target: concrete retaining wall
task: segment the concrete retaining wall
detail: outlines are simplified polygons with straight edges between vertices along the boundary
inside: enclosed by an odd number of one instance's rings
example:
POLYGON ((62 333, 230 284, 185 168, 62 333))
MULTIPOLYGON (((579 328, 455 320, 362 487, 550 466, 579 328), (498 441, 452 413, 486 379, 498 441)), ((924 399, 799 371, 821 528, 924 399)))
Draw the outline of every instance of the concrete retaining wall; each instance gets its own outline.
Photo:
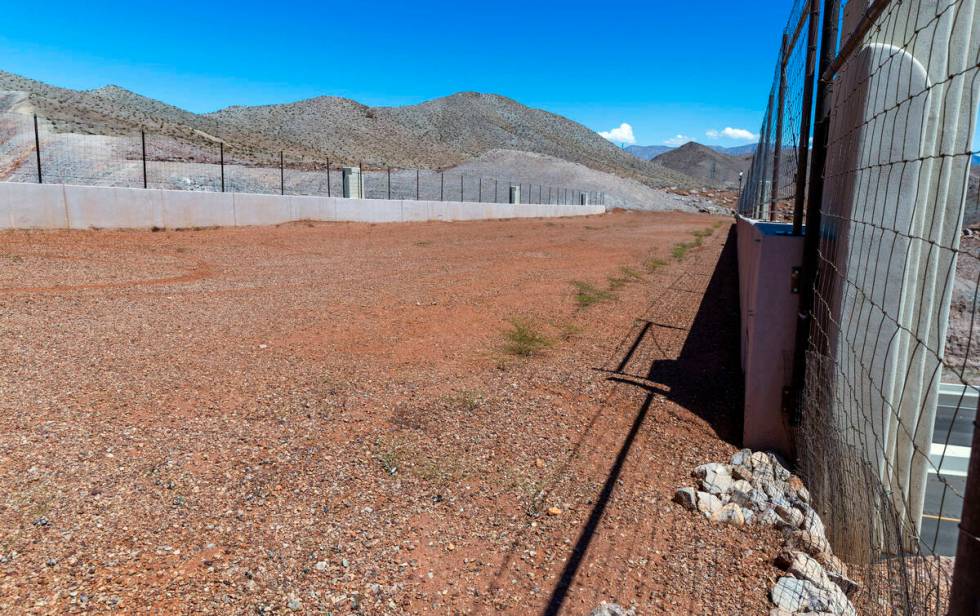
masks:
POLYGON ((783 412, 783 389, 791 382, 799 295, 792 293, 792 270, 801 264, 803 236, 791 236, 792 225, 752 220, 739 216, 736 224, 739 273, 741 325, 741 355, 745 389, 744 403, 743 446, 756 450, 771 450, 791 458, 792 448, 788 419, 783 412))
POLYGON ((0 229, 31 229, 148 228, 183 228, 225 226, 271 225, 300 220, 384 223, 441 220, 445 221, 594 215, 606 212, 604 206, 507 204, 492 203, 345 199, 341 198, 204 192, 0 182, 0 229))

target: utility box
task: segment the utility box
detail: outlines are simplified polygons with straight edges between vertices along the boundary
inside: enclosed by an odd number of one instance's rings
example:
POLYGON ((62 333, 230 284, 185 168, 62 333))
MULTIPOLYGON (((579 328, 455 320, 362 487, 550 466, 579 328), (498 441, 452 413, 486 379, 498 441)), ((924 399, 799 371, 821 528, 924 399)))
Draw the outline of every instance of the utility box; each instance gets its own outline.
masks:
POLYGON ((343 198, 360 199, 364 197, 363 184, 363 179, 360 168, 356 167, 343 167, 343 198))
POLYGON ((792 442, 788 416, 784 411, 784 390, 791 385, 799 298, 798 274, 802 259, 803 235, 792 236, 792 225, 787 223, 771 223, 739 217, 736 225, 740 292, 741 334, 741 359, 745 387, 743 437, 743 446, 755 450, 770 450, 792 459, 792 442))
POLYGON ((511 204, 520 204, 521 200, 521 185, 512 185, 509 192, 511 204))

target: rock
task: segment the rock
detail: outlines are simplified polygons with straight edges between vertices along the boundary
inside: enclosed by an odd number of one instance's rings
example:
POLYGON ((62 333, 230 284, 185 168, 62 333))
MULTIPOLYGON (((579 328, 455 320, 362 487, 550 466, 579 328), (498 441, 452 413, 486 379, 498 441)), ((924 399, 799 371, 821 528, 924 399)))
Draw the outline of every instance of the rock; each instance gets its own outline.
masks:
POLYGON ((734 454, 730 460, 730 464, 733 466, 746 466, 750 465, 753 452, 749 449, 746 448, 741 450, 734 454))
POLYGON ((723 507, 723 503, 715 496, 709 493, 698 491, 696 497, 696 506, 699 511, 709 518, 723 507))
POLYGON ((634 608, 626 609, 617 604, 603 602, 591 612, 589 616, 635 616, 636 613, 634 608))
POLYGON ((325 561, 320 561, 316 563, 314 567, 316 571, 320 571, 321 572, 326 570, 328 565, 329 564, 325 561))
POLYGON ((740 466, 733 466, 731 470, 731 474, 734 479, 739 480, 743 480, 747 481, 751 483, 753 481, 754 477, 751 469, 746 466, 738 465, 740 466))
POLYGON ((741 511, 744 521, 746 525, 752 524, 755 517, 755 512, 749 508, 741 507, 741 511))
POLYGON ((676 503, 681 504, 685 509, 692 510, 697 509, 697 491, 691 487, 683 487, 676 490, 672 500, 676 503))
POLYGON ((843 591, 828 575, 821 564, 816 560, 803 552, 791 550, 784 550, 776 557, 776 564, 785 570, 797 580, 808 582, 820 592, 819 602, 812 602, 805 605, 806 610, 817 612, 828 612, 839 615, 850 615, 855 613, 852 605, 843 591))
POLYGON ((786 481, 790 478, 791 474, 788 468, 788 463, 778 455, 773 453, 767 453, 773 472, 775 478, 780 481, 786 481))
POLYGON ((807 507, 804 513, 804 520, 801 529, 805 530, 815 535, 825 537, 825 528, 818 514, 811 508, 807 507))
POLYGON ((819 560, 822 555, 831 554, 831 547, 826 538, 822 535, 816 535, 804 530, 800 530, 793 533, 787 542, 789 547, 798 549, 819 560))
POLYGON ((543 459, 539 458, 538 457, 535 461, 535 466, 538 468, 543 468, 545 467, 545 463, 543 459))
POLYGON ((695 473, 702 472, 701 485, 703 490, 717 496, 727 494, 730 490, 734 482, 727 467, 715 464, 716 465, 705 465, 696 469, 695 473), (707 469, 704 467, 713 467, 707 469))
POLYGON ((786 524, 794 528, 801 528, 804 522, 805 518, 804 514, 792 507, 785 507, 781 505, 777 505, 774 509, 777 514, 784 520, 786 524))
POLYGON ((738 505, 734 503, 730 503, 722 507, 711 516, 712 522, 727 523, 732 524, 737 526, 741 526, 745 524, 745 518, 742 512, 742 508, 738 505))
POLYGON ((732 485, 732 491, 739 491, 748 492, 754 489, 750 482, 743 480, 735 480, 732 485))
POLYGON ((785 491, 784 486, 770 477, 756 474, 753 477, 752 485, 761 491, 773 500, 778 499, 785 500, 785 491))
POLYGON ((758 523, 767 526, 775 526, 784 524, 784 522, 780 516, 771 508, 768 508, 758 516, 758 523))
POLYGON ((772 463, 768 455, 764 452, 759 451, 751 454, 748 464, 753 471, 753 472, 760 471, 768 474, 772 474, 772 463))
POLYGON ((698 466, 692 472, 692 477, 699 479, 704 479, 711 473, 718 473, 730 476, 730 469, 724 464, 712 462, 698 466))
POLYGON ((844 574, 839 573, 827 570, 827 575, 830 580, 837 585, 848 598, 852 597, 855 592, 860 589, 860 585, 855 581, 849 578, 844 574))
POLYGON ((794 551, 790 553, 790 561, 786 571, 797 578, 811 581, 820 588, 828 592, 832 591, 836 585, 830 580, 821 564, 813 558, 802 552, 794 551))
POLYGON ((771 591, 770 596, 773 603, 778 607, 793 613, 802 612, 821 612, 830 611, 831 599, 829 595, 811 582, 787 576, 779 578, 771 591))
POLYGON ((293 597, 288 600, 287 605, 288 609, 295 611, 301 609, 302 605, 300 599, 293 597))
POLYGON ((809 503, 810 496, 808 491, 799 477, 795 475, 791 475, 786 481, 787 491, 790 495, 805 503, 809 503))
POLYGON ((773 607, 769 612, 769 616, 794 616, 794 613, 779 607, 773 607))
POLYGON ((767 495, 763 492, 754 488, 749 482, 743 480, 739 480, 734 482, 731 492, 731 501, 753 511, 762 512, 768 508, 769 502, 767 495))
POLYGON ((555 506, 551 506, 547 511, 548 516, 558 516, 562 513, 561 509, 555 506))

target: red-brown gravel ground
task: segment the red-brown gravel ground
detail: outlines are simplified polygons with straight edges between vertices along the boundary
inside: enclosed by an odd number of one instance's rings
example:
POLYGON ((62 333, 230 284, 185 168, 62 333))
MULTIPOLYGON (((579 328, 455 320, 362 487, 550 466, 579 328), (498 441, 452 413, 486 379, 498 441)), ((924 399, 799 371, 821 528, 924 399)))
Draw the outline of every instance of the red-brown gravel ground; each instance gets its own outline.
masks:
POLYGON ((279 227, 150 232, 8 232, 0 234, 0 566, 0 613, 145 613, 586 614, 603 599, 636 606, 639 614, 765 613, 778 537, 768 530, 716 526, 670 502, 675 488, 689 483, 693 466, 732 454, 739 431, 738 307, 730 220, 699 215, 618 213, 592 218, 383 225, 298 223, 279 227), (503 347, 513 317, 523 317, 552 343, 531 358, 511 355, 503 347), (574 280, 613 290, 614 296, 584 308, 577 306, 574 280), (678 261, 670 249, 706 227, 714 233, 678 261))

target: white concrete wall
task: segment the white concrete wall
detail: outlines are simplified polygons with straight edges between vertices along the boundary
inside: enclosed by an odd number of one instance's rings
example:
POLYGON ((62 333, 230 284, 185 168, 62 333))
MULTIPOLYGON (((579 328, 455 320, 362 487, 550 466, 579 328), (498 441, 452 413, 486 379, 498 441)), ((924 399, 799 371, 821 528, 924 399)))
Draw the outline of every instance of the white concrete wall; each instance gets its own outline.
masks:
POLYGON ((271 225, 300 220, 384 223, 438 220, 451 221, 516 218, 597 215, 605 212, 604 206, 507 204, 492 203, 383 200, 204 192, 0 182, 0 229, 32 229, 147 228, 186 228, 201 227, 271 225))

